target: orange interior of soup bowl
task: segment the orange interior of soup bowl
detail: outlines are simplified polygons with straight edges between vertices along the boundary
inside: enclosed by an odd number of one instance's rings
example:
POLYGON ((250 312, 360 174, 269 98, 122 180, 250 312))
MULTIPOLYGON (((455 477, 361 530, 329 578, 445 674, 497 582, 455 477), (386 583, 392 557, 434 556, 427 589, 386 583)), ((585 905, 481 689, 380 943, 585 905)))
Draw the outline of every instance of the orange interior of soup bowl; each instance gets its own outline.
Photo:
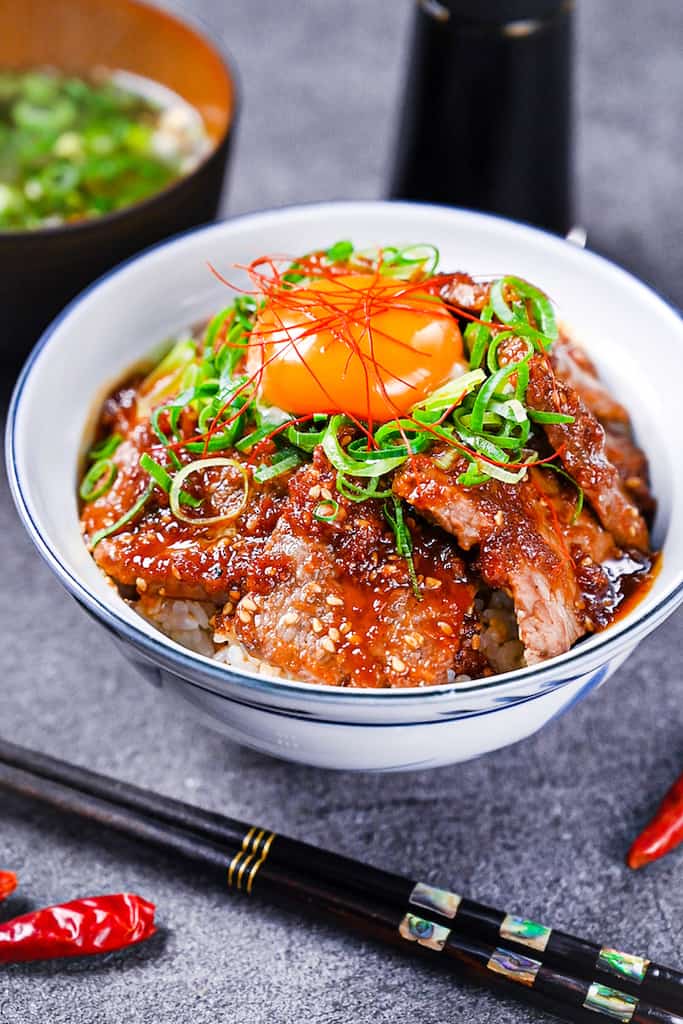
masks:
POLYGON ((0 3, 0 68, 24 68, 50 66, 74 74, 85 74, 97 67, 129 71, 160 83, 176 92, 201 113, 209 136, 217 143, 224 137, 232 117, 235 101, 234 87, 229 71, 220 55, 200 33, 171 14, 135 0, 18 0, 14 3, 0 3))

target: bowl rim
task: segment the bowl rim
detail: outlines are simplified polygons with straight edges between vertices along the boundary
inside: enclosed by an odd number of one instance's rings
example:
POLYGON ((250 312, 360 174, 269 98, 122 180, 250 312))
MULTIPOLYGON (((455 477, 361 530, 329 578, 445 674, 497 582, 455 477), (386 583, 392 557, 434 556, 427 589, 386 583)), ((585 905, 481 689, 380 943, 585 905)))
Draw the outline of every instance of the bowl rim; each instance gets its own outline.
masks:
POLYGON ((155 0, 127 0, 135 5, 147 8, 176 21, 195 32, 208 49, 213 50, 222 66, 232 93, 232 107, 222 134, 216 139, 211 141, 211 146, 194 168, 143 199, 98 217, 85 217, 72 222, 26 229, 0 230, 0 246, 54 240, 58 242, 61 237, 87 236, 88 232, 118 224, 134 212, 144 214, 151 208, 173 196, 202 172, 226 144, 233 134, 241 114, 242 104, 242 86, 235 60, 219 35, 212 34, 210 26, 203 18, 180 9, 173 2, 163 7, 155 0))
MULTIPOLYGON (((102 623, 151 657, 204 676, 223 686, 234 681, 250 690, 274 696, 305 698, 311 701, 351 701, 375 704, 418 702, 421 706, 435 700, 482 693, 499 695, 519 688, 533 680, 555 678, 558 687, 589 671, 596 658, 603 665, 646 631, 647 624, 656 619, 652 629, 683 601, 683 568, 657 603, 643 615, 636 606, 621 624, 593 636, 594 644, 589 650, 580 645, 563 654, 531 666, 483 679, 419 687, 346 688, 287 679, 249 672, 238 665, 228 665, 187 649, 156 628, 153 636, 133 624, 91 590, 46 539, 34 519, 18 468, 16 453, 18 416, 24 389, 42 352, 47 348, 57 330, 75 308, 100 287, 152 253, 172 247, 195 235, 217 233, 233 225, 314 212, 340 208, 403 207, 416 211, 426 209, 445 215, 455 213, 466 218, 513 226, 559 244, 568 244, 563 238, 542 229, 492 214, 443 205, 392 200, 334 200, 309 202, 249 212, 203 226, 190 228, 152 245, 108 270, 71 300, 40 336, 23 366, 12 393, 5 432, 5 454, 9 486, 19 517, 42 558, 71 595, 102 623)), ((657 298, 680 321, 683 314, 663 295, 608 258, 583 249, 583 256, 617 272, 629 284, 657 298)), ((121 600, 113 589, 112 600, 121 600)))

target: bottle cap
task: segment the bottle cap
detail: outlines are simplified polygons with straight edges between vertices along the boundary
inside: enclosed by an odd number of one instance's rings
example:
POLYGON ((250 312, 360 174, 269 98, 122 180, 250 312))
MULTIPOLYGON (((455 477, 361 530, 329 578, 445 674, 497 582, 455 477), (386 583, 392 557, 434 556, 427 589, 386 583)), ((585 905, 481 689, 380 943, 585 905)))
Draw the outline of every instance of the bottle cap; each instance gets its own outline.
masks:
POLYGON ((564 8, 568 10, 573 6, 572 0, 418 0, 420 6, 425 13, 439 21, 447 21, 452 16, 465 18, 473 22, 493 22, 502 23, 551 17, 564 8))

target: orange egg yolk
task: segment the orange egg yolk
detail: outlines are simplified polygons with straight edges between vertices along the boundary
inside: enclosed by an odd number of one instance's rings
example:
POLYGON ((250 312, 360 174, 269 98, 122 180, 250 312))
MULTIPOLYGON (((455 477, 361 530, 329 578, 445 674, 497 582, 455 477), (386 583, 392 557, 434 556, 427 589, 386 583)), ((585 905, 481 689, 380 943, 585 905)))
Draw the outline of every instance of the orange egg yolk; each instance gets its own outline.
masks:
POLYGON ((262 401, 296 414, 343 413, 368 421, 383 422, 405 413, 464 367, 462 339, 457 323, 442 303, 419 292, 415 285, 366 274, 351 274, 317 280, 300 288, 279 292, 267 300, 252 332, 249 351, 249 372, 254 373, 260 369, 259 392, 262 401))

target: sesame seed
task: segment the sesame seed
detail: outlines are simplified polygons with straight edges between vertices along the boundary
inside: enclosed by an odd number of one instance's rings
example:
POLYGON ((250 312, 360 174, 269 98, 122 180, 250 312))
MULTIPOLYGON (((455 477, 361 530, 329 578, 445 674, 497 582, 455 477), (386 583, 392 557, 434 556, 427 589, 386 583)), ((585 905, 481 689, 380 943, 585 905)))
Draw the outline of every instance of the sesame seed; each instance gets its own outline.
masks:
POLYGON ((475 651, 479 650, 481 643, 481 637, 476 633, 471 640, 471 648, 475 651))
POLYGON ((319 584, 315 583, 309 583, 309 590, 313 593, 317 594, 322 593, 322 588, 319 584))
POLYGON ((592 560, 589 556, 585 556, 581 561, 581 565, 585 567, 590 567, 592 564, 592 560))
POLYGON ((497 526, 502 526, 505 520, 504 514, 502 510, 498 510, 494 516, 494 520, 497 526))
POLYGON ((257 609, 257 605, 251 596, 247 595, 243 599, 240 606, 250 612, 255 612, 257 609))
POLYGON ((264 575, 267 577, 271 577, 275 575, 277 571, 274 566, 267 566, 264 570, 264 575))
POLYGON ((332 501, 332 494, 328 487, 322 487, 320 490, 320 494, 323 499, 327 501, 332 501))
POLYGON ((343 606, 344 602, 342 598, 329 594, 325 599, 327 604, 331 606, 343 606))
POLYGON ((299 616, 296 611, 290 611, 283 615, 281 622, 285 625, 288 626, 294 625, 298 620, 299 616))
POLYGON ((416 632, 412 632, 405 635, 404 639, 406 644, 412 649, 415 650, 419 649, 423 641, 422 635, 416 632))
POLYGON ((390 664, 393 671, 399 674, 403 674, 408 671, 408 667, 398 656, 392 655, 390 659, 390 664))
POLYGON ((229 593, 230 598, 234 601, 238 601, 241 596, 241 591, 238 589, 232 589, 229 593))
POLYGON ((359 633, 353 632, 348 634, 347 638, 349 642, 356 644, 360 642, 360 638, 359 633))
POLYGON ((138 591, 142 593, 146 592, 147 588, 147 583, 141 576, 136 579, 136 587, 138 591))
POLYGON ((321 493, 321 489, 320 485, 313 485, 309 490, 309 496, 314 499, 320 498, 321 493))
POLYGON ((434 577, 426 576, 424 582, 427 589, 434 590, 439 589, 442 585, 442 581, 434 577))
POLYGON ((452 627, 448 622, 441 620, 437 621, 437 625, 440 631, 444 634, 448 636, 452 636, 454 631, 452 627))
POLYGON ((334 642, 329 636, 325 636, 320 640, 321 645, 327 652, 332 653, 336 653, 336 647, 334 642))
POLYGON ((313 617, 311 621, 311 626, 315 633, 321 633, 323 630, 323 625, 317 617, 313 617))
POLYGON ((240 620, 241 621, 246 624, 251 622, 251 614, 244 608, 240 607, 237 612, 237 615, 240 620))
POLYGON ((392 564, 393 565, 387 565, 383 566, 382 571, 382 575, 386 577, 387 576, 391 576, 395 575, 399 571, 398 567, 392 564))
POLYGON ((328 636, 335 642, 339 642, 341 638, 341 634, 339 630, 335 627, 331 627, 328 631, 328 636))
POLYGON ((223 606, 222 613, 225 615, 232 615, 234 612, 234 605, 232 602, 228 602, 223 606))
POLYGON ((344 620, 341 624, 339 628, 342 635, 346 635, 351 629, 351 625, 348 620, 344 620))

